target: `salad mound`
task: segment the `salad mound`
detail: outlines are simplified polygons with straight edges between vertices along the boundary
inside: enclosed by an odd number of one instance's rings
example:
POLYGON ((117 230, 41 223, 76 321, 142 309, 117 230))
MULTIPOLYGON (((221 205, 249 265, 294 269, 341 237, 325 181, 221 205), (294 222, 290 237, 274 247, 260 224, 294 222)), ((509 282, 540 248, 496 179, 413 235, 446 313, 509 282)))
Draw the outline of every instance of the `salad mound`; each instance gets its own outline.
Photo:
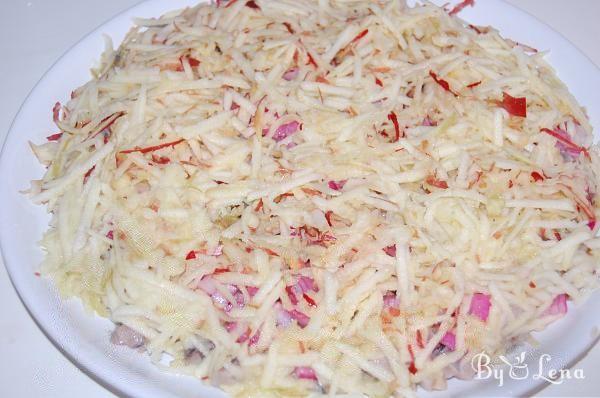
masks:
POLYGON ((478 353, 499 354, 563 316, 574 301, 582 301, 597 287, 600 241, 596 236, 600 160, 587 115, 537 50, 504 38, 493 28, 470 25, 454 15, 474 2, 466 1, 447 11, 428 2, 410 7, 403 1, 230 0, 174 11, 156 19, 138 19, 118 49, 109 40, 91 81, 74 90, 67 104, 57 103, 52 113, 59 131, 32 150, 47 170, 42 180, 32 182, 30 197, 50 210, 53 219, 41 245, 47 252, 41 273, 52 278, 65 295, 78 297, 90 309, 116 323, 111 341, 147 352, 153 360, 223 388, 235 396, 313 396, 362 393, 371 396, 412 396, 417 388, 444 389, 450 377, 471 378, 471 358, 478 353))

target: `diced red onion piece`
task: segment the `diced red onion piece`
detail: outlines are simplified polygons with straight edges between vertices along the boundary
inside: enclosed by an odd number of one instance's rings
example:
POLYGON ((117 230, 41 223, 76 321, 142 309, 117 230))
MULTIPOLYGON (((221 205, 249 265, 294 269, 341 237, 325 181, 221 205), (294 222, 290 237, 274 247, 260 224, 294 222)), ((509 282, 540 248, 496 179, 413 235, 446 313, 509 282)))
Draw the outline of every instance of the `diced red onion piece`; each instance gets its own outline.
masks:
POLYGON ((294 290, 294 286, 286 286, 286 288, 285 289, 292 304, 292 305, 296 305, 298 304, 298 300, 294 290))
POLYGON ((328 184, 329 188, 337 191, 341 191, 347 182, 347 180, 343 180, 335 181, 331 180, 333 181, 329 181, 328 184))
POLYGON ((238 290, 238 291, 233 294, 234 297, 239 308, 243 308, 245 305, 245 298, 242 292, 238 290))
POLYGON ((298 121, 294 121, 287 123, 283 124, 277 128, 272 138, 277 142, 279 142, 285 139, 298 131, 300 124, 298 121))
POLYGON ((554 299, 552 303, 548 309, 543 313, 544 316, 563 315, 567 313, 568 308, 567 307, 567 294, 558 294, 554 299))
POLYGON ((239 344, 243 343, 249 339, 251 331, 250 328, 247 328, 246 331, 237 338, 236 343, 240 343, 239 344))
POLYGON ((257 344, 260 338, 260 330, 256 330, 258 331, 250 338, 248 342, 248 346, 251 347, 257 344))
POLYGON ((593 144, 593 139, 583 127, 576 121, 574 121, 574 132, 572 140, 573 142, 582 147, 587 147, 593 144))
POLYGON ((125 325, 119 325, 113 330, 111 337, 111 343, 117 345, 124 345, 130 348, 139 348, 145 344, 145 337, 136 331, 129 327, 125 325))
POLYGON ((398 307, 399 305, 399 301, 395 293, 389 291, 384 294, 383 299, 384 308, 398 307))
POLYGON ((455 334, 451 332, 447 332, 443 337, 440 342, 442 344, 450 350, 454 351, 456 347, 456 338, 455 334))
POLYGON ((593 231, 595 228, 596 227, 596 223, 597 223, 595 219, 591 220, 589 220, 587 224, 589 229, 593 231))
POLYGON ((299 379, 311 380, 318 381, 316 374, 313 368, 311 367, 304 366, 300 367, 296 367, 294 370, 294 375, 299 379))
POLYGON ((584 148, 575 143, 570 135, 565 131, 560 128, 556 128, 552 130, 548 129, 542 129, 542 131, 556 138, 557 140, 555 145, 557 149, 558 148, 561 155, 565 161, 572 161, 577 159, 582 151, 585 155, 587 152, 584 148))
POLYGON ((559 141, 556 144, 556 146, 559 150, 564 160, 568 161, 572 161, 578 158, 581 151, 577 149, 570 146, 568 146, 563 143, 559 141))
POLYGON ((288 312, 291 318, 297 321, 298 325, 302 328, 306 327, 310 321, 310 317, 303 313, 295 309, 288 312))
POLYGON ((250 297, 251 297, 255 296, 259 289, 258 287, 252 286, 246 286, 246 290, 247 290, 250 297))
POLYGON ((226 312, 228 312, 232 309, 233 305, 224 297, 222 296, 220 292, 216 291, 211 296, 212 299, 215 304, 226 312))
POLYGON ((210 277, 205 276, 197 283, 197 287, 206 293, 212 298, 213 302, 217 307, 222 309, 226 312, 228 312, 232 309, 233 305, 217 290, 216 286, 216 282, 210 277))
POLYGON ((208 256, 212 256, 217 257, 222 255, 223 251, 223 245, 219 245, 207 253, 208 256))
POLYGON ((491 297, 488 295, 480 293, 475 293, 472 298, 470 306, 469 313, 477 317, 483 321, 486 321, 488 318, 491 305, 491 297))
POLYGON ((299 72, 299 68, 295 67, 289 69, 284 73, 283 78, 284 80, 289 81, 293 80, 298 76, 299 72))
POLYGON ((289 312, 281 308, 277 312, 276 321, 276 325, 279 327, 286 328, 290 326, 292 322, 292 318, 289 313, 289 312))
POLYGON ((386 247, 382 249, 388 256, 396 258, 396 245, 391 245, 386 247))
POLYGON ((315 282, 313 278, 308 277, 304 276, 300 276, 298 281, 298 285, 302 291, 302 293, 306 293, 310 291, 311 290, 315 292, 319 292, 319 289, 315 282))
POLYGON ((227 284, 226 286, 229 291, 232 295, 235 295, 239 290, 240 289, 236 286, 231 284, 227 284))
POLYGON ((224 326, 227 332, 231 332, 237 329, 237 322, 226 322, 225 321, 224 326))
POLYGON ((438 124, 432 120, 428 115, 423 121, 422 124, 422 126, 430 127, 435 126, 438 124))

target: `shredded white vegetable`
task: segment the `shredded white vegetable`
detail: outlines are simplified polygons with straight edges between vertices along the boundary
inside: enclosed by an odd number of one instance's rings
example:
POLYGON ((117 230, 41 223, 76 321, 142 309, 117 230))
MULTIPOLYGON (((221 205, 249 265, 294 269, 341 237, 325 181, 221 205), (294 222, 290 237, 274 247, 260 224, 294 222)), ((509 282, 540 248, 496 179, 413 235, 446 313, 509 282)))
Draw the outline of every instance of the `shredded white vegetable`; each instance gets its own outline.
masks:
POLYGON ((156 19, 140 19, 116 51, 110 41, 92 80, 74 91, 68 104, 56 106, 54 116, 61 133, 32 149, 48 170, 42 180, 32 183, 32 201, 46 204, 54 217, 42 243, 47 253, 42 272, 52 277, 65 295, 80 297, 87 307, 119 324, 112 341, 144 347, 157 363, 167 355, 174 370, 209 381, 240 397, 364 394, 371 396, 410 396, 417 387, 444 389, 448 377, 467 377, 470 358, 483 350, 495 356, 567 312, 567 299, 578 300, 598 286, 599 240, 595 238, 600 158, 586 114, 536 50, 502 38, 494 28, 472 26, 430 3, 409 7, 403 1, 307 0, 232 0, 200 5, 156 19))

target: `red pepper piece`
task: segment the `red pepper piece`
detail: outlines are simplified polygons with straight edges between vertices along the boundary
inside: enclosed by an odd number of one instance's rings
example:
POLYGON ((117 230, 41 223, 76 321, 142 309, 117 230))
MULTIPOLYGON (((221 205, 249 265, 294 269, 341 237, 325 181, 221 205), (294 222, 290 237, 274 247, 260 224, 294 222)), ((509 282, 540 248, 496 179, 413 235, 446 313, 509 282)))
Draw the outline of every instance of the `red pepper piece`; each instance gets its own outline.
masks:
POLYGON ((445 80, 438 77, 437 74, 430 70, 429 74, 437 84, 441 86, 444 90, 449 92, 453 94, 455 97, 459 97, 458 96, 450 87, 449 83, 445 80))
POLYGON ((503 95, 502 107, 511 115, 519 117, 527 117, 527 104, 526 97, 520 97, 516 98, 509 95, 508 93, 504 92, 503 95))

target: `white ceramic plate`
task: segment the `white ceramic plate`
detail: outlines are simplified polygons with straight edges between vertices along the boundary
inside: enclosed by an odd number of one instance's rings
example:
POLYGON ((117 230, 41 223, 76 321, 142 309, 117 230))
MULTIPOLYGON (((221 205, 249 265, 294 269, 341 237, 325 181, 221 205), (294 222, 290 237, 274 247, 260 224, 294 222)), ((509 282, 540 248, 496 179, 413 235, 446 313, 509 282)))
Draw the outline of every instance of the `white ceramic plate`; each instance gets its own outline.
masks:
MULTIPOLYGON (((26 141, 41 142, 55 130, 51 118, 52 105, 58 100, 65 102, 72 89, 86 82, 89 78, 88 70, 103 48, 102 33, 110 34, 117 45, 131 25, 131 18, 157 16, 169 10, 194 4, 194 0, 150 0, 131 8, 100 27, 80 41, 56 62, 35 87, 23 105, 13 124, 2 150, 0 161, 0 245, 5 263, 13 283, 30 313, 47 336, 67 357, 88 374, 109 389, 120 395, 142 397, 225 397, 219 390, 204 386, 197 380, 164 372, 152 365, 146 356, 124 348, 111 346, 108 339, 113 325, 107 320, 85 313, 77 300, 61 301, 52 284, 33 275, 42 259, 42 253, 37 244, 50 219, 42 207, 33 206, 19 191, 28 187, 30 180, 40 178, 43 170, 30 151, 26 141)), ((552 50, 548 58, 579 101, 587 107, 593 126, 600 127, 600 72, 593 63, 564 38, 531 16, 499 0, 478 1, 476 8, 466 8, 460 16, 478 25, 492 25, 500 29, 503 35, 544 50, 552 50)), ((594 344, 600 323, 595 309, 600 302, 598 292, 585 304, 572 311, 563 319, 538 336, 541 342, 539 352, 551 355, 554 362, 548 366, 558 367, 572 364, 594 344)), ((447 392, 423 394, 429 396, 518 396, 527 395, 542 387, 544 380, 529 377, 519 381, 508 379, 500 389, 496 380, 480 380, 468 382, 452 381, 447 392)), ((538 356, 530 355, 531 374, 537 369, 538 356)))

